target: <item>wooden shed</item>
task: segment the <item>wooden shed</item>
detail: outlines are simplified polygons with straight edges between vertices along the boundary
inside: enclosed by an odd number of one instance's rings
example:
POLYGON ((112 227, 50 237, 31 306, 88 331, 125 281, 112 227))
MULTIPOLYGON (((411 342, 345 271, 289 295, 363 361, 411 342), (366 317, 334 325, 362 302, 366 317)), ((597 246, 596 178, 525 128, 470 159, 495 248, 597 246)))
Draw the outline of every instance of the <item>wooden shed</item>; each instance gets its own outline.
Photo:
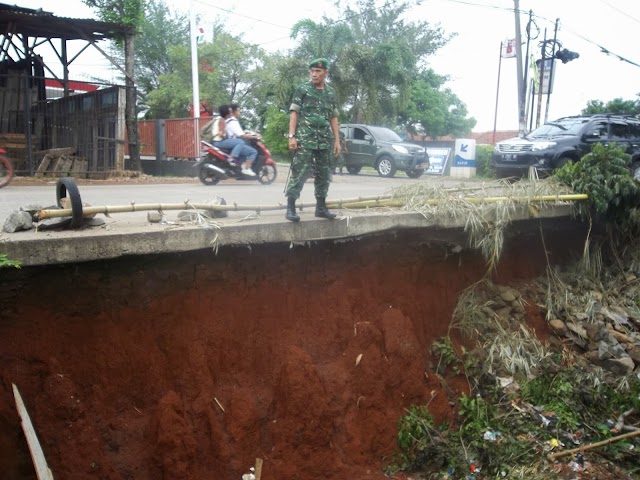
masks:
POLYGON ((35 10, 0 3, 0 146, 6 149, 15 160, 18 173, 32 175, 42 166, 44 155, 63 152, 74 161, 64 162, 71 170, 54 172, 61 175, 68 174, 72 170, 75 175, 103 175, 111 170, 124 170, 125 114, 126 86, 95 83, 95 88, 77 89, 78 80, 69 79, 69 67, 86 48, 96 48, 118 68, 124 72, 118 64, 98 46, 98 42, 123 35, 128 31, 126 26, 88 19, 61 18, 41 9, 35 10), (62 67, 62 76, 57 76, 39 53, 44 43, 54 49, 62 67), (80 40, 84 45, 80 52, 70 59, 68 53, 68 41, 80 40), (59 98, 47 98, 47 85, 56 84, 60 91, 59 98), (73 162, 78 162, 74 169, 73 162))

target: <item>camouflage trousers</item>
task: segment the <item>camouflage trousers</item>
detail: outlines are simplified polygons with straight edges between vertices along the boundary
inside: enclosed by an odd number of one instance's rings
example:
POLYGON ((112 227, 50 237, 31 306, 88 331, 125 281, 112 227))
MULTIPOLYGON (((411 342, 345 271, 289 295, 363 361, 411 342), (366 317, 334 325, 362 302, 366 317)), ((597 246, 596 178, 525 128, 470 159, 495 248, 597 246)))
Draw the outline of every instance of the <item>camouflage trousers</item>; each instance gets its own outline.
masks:
POLYGON ((286 189, 286 196, 292 198, 298 199, 305 183, 311 173, 314 173, 315 198, 326 198, 331 180, 332 167, 331 163, 332 157, 331 153, 328 149, 316 150, 302 148, 297 150, 292 161, 290 177, 286 189))

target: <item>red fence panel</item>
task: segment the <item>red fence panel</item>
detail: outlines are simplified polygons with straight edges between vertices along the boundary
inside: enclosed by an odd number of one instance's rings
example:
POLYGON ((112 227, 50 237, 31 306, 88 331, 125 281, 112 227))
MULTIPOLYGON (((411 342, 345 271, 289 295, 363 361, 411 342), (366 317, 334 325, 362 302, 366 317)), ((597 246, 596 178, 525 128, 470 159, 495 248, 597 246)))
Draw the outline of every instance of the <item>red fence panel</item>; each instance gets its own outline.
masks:
MULTIPOLYGON (((199 144, 200 138, 200 129, 212 119, 209 117, 202 117, 197 119, 192 118, 176 119, 168 119, 164 121, 165 145, 165 153, 167 158, 195 159, 199 158, 200 152, 199 144)), ((155 120, 144 120, 138 122, 140 153, 141 155, 155 157, 157 148, 156 139, 156 130, 158 122, 155 120)), ((129 153, 127 144, 125 155, 129 153)))
MULTIPOLYGON (((140 155, 149 156, 155 156, 156 152, 156 124, 155 120, 138 121, 139 140, 140 150, 140 155)), ((128 143, 127 146, 126 152, 128 155, 128 143)))

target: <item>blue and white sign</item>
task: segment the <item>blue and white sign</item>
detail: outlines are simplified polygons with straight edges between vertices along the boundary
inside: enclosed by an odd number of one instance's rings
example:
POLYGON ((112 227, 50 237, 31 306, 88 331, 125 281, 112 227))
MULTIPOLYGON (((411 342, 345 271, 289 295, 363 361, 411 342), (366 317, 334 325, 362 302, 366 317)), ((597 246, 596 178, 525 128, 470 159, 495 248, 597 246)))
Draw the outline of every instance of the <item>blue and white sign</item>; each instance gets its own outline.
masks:
POLYGON ((455 144, 455 154, 454 156, 453 167, 476 167, 476 143, 475 139, 456 139, 455 144))
POLYGON ((451 148, 426 148, 427 153, 429 158, 429 168, 424 172, 428 174, 443 175, 450 155, 451 148))

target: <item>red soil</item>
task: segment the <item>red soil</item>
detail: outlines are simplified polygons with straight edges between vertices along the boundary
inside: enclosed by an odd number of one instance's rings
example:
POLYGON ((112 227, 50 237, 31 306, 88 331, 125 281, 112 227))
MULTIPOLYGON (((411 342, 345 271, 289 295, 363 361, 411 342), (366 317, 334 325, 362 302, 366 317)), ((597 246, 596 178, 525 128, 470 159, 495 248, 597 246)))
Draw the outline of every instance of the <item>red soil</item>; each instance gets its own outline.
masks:
MULTIPOLYGON (((19 386, 55 479, 152 480, 240 479, 258 457, 264 460, 262 479, 380 479, 396 448, 397 421, 411 404, 426 404, 439 423, 456 413, 452 403, 467 385, 458 381, 443 390, 429 351, 434 339, 446 335, 459 292, 485 275, 484 261, 471 250, 452 255, 445 244, 428 244, 424 230, 342 243, 324 243, 302 248, 277 245, 222 249, 217 256, 209 251, 53 267, 3 270, 0 280, 0 470, 2 478, 32 479, 36 478, 13 400, 11 384, 19 386)), ((508 244, 495 281, 502 283, 539 276, 546 267, 536 222, 529 237, 521 233, 508 244)), ((545 238, 552 259, 568 259, 569 247, 545 238)), ((559 234, 554 238, 578 242, 581 235, 559 234)))

